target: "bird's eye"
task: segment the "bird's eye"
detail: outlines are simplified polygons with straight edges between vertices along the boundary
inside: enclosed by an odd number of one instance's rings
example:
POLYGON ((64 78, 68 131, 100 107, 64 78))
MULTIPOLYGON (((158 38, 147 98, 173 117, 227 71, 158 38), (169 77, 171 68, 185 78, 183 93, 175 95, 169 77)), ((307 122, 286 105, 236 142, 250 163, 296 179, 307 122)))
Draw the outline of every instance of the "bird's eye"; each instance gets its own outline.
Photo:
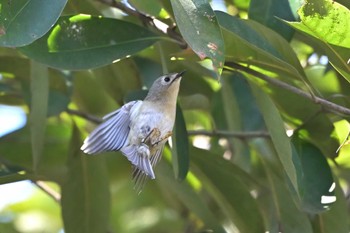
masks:
POLYGON ((170 78, 169 77, 165 77, 164 80, 165 82, 169 82, 170 80, 170 78))

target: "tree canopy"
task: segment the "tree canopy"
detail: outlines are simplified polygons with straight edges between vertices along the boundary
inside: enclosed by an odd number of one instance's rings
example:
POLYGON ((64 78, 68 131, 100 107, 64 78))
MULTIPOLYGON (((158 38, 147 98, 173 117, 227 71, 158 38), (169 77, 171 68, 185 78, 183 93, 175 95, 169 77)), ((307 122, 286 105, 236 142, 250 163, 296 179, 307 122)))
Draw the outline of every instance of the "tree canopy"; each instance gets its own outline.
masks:
POLYGON ((251 233, 272 232, 295 233, 349 233, 349 225, 350 149, 349 145, 350 125, 350 3, 346 0, 225 0, 217 1, 195 0, 131 0, 127 1, 105 0, 64 0, 48 1, 32 0, 18 1, 0 0, 0 104, 21 107, 26 113, 27 122, 25 126, 0 138, 0 185, 28 179, 38 189, 30 199, 0 209, 0 232, 60 232, 73 233, 142 232, 228 232, 251 233), (130 162, 119 152, 111 152, 93 156, 84 154, 80 149, 84 139, 101 121, 102 117, 132 100, 143 99, 154 80, 163 74, 186 70, 179 93, 176 121, 171 141, 164 150, 162 160, 155 170, 156 179, 148 181, 140 196, 133 190, 130 162))

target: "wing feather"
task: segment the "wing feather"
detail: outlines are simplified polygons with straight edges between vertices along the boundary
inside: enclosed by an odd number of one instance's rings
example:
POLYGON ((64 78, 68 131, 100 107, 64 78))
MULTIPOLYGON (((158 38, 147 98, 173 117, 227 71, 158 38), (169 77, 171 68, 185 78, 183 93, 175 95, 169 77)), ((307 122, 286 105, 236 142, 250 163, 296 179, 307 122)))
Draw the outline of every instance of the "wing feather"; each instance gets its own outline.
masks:
POLYGON ((112 151, 119 150, 127 144, 127 140, 129 132, 130 118, 131 112, 133 107, 138 105, 142 103, 142 101, 133 101, 126 104, 118 110, 111 113, 103 117, 104 122, 99 125, 85 140, 81 148, 85 153, 90 154, 94 154, 108 151, 112 151))

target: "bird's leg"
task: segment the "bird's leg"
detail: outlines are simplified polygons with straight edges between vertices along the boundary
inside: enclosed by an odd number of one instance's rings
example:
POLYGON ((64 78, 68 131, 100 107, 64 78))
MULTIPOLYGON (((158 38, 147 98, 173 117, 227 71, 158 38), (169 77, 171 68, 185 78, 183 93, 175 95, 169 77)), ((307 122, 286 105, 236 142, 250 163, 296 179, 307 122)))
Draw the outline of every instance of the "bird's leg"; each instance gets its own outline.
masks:
POLYGON ((155 145, 167 140, 168 138, 172 136, 172 131, 168 131, 164 136, 160 138, 158 136, 158 141, 157 141, 151 145, 155 145))
POLYGON ((153 128, 150 132, 142 141, 142 143, 147 143, 147 142, 152 145, 156 144, 153 142, 157 140, 158 140, 160 136, 161 133, 160 132, 158 128, 153 128))

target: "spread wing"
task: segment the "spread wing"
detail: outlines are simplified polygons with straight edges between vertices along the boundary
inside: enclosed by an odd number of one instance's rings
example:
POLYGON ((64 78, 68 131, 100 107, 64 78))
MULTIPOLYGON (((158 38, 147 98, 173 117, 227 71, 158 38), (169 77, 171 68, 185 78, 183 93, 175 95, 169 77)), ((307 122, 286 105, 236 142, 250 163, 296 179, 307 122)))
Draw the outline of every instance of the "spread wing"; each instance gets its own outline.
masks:
POLYGON ((130 117, 133 108, 142 103, 142 101, 133 101, 124 105, 119 109, 103 117, 103 121, 85 140, 81 148, 81 150, 88 154, 94 154, 103 152, 120 150, 123 147, 127 145, 128 134, 129 134, 130 117))

